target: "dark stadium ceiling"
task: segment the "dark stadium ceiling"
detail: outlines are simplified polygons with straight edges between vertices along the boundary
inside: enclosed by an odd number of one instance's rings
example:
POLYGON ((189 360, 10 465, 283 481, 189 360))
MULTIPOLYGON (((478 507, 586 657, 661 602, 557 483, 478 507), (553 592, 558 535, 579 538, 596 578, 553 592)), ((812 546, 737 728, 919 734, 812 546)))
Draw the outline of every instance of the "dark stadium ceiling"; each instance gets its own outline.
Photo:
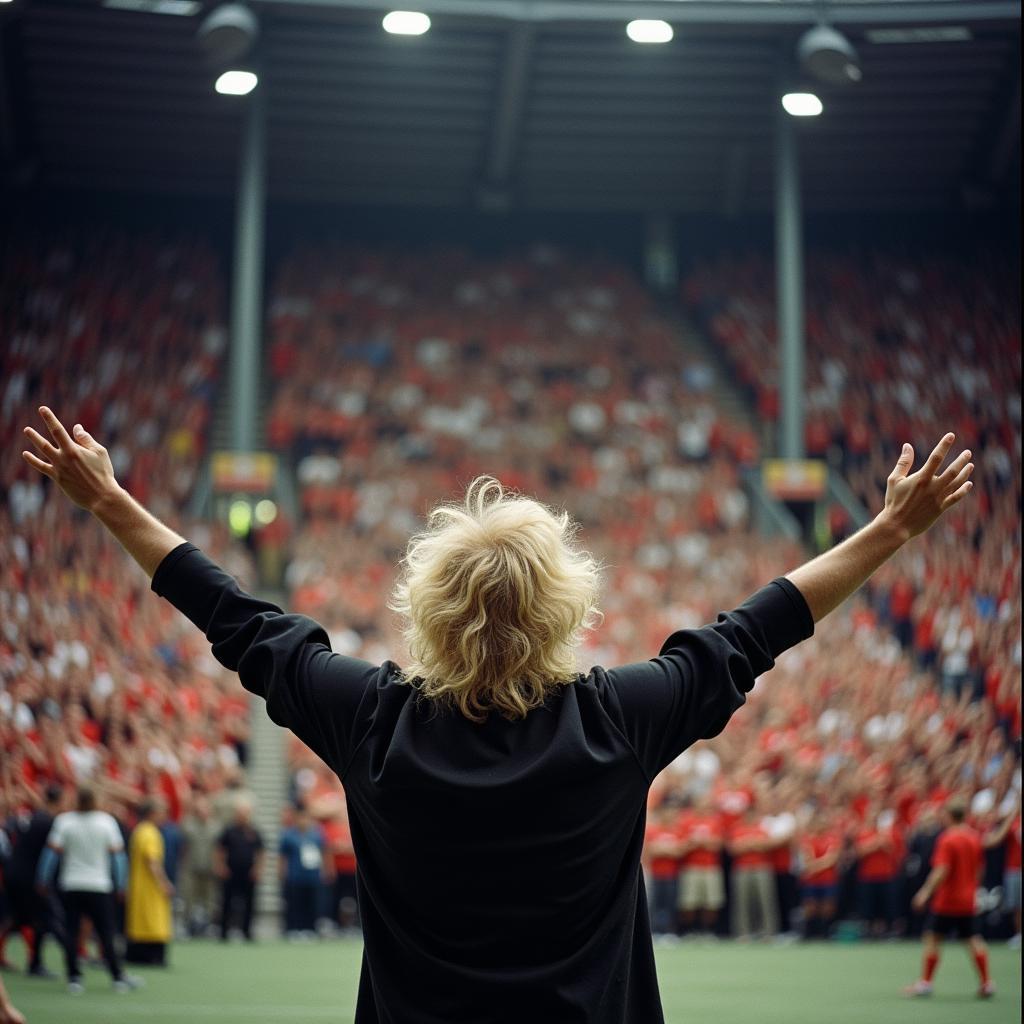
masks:
MULTIPOLYGON (((387 35, 379 23, 389 6, 372 0, 257 0, 251 5, 261 20, 260 87, 268 110, 269 188, 271 198, 462 207, 743 213, 770 208, 773 187, 772 136, 782 70, 792 67, 795 42, 821 8, 810 0, 555 2, 443 0, 394 4, 431 13, 433 29, 417 39, 387 35), (675 26, 676 38, 665 46, 639 46, 624 37, 625 21, 638 16, 666 18, 675 26)), ((234 188, 245 99, 216 95, 195 34, 201 15, 176 17, 103 6, 99 0, 15 0, 0 4, 0 157, 10 184, 229 195, 234 188)), ((1005 202, 1017 194, 1020 174, 1020 4, 942 0, 826 4, 827 17, 859 48, 864 80, 852 88, 819 87, 826 113, 799 124, 804 195, 809 210, 925 209, 1005 202), (871 29, 961 27, 952 41, 871 42, 871 29)))

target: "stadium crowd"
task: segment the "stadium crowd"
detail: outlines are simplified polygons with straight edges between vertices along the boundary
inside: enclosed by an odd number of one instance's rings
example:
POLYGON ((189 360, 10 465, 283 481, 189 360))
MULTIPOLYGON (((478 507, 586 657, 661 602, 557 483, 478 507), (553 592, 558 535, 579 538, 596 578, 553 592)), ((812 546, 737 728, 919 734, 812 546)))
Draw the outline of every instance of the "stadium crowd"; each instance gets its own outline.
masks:
MULTIPOLYGON (((416 253, 310 245, 295 252, 281 265, 269 308, 269 368, 276 385, 267 425, 272 442, 295 458, 306 514, 287 573, 295 607, 326 622, 336 649, 379 662, 400 647, 386 607, 395 564, 430 503, 484 472, 570 510, 581 523, 584 541, 606 565, 605 620, 582 654, 589 665, 649 657, 674 628, 703 623, 800 559, 794 546, 753 536, 737 469, 757 461, 758 438, 720 416, 710 393, 714 370, 689 352, 631 274, 611 263, 543 247, 490 261, 451 249, 416 253)), ((1006 470, 1006 452, 1019 453, 1019 408, 1000 379, 1001 405, 970 405, 985 427, 969 431, 955 396, 921 422, 877 417, 865 386, 845 412, 855 436, 839 445, 856 491, 874 509, 904 436, 923 448, 950 421, 983 454, 975 507, 951 516, 946 534, 900 560, 810 644, 784 658, 721 737, 682 757, 652 790, 649 870, 655 927, 666 934, 714 928, 747 935, 757 931, 825 933, 842 918, 862 918, 870 934, 895 934, 921 926, 908 903, 924 876, 945 798, 967 792, 975 823, 991 840, 987 886, 1019 934, 1020 654, 1019 558, 1008 549, 1019 515, 1019 468, 1006 470), (685 883, 695 867, 714 880, 685 883), (979 530, 984 515, 998 517, 991 532, 979 530), (886 429, 860 438, 872 422, 886 429)), ((998 303, 1006 294, 990 283, 983 292, 991 307, 973 322, 978 347, 1013 379, 1013 323, 1000 321, 998 303)), ((719 333, 722 313, 703 322, 758 382, 773 366, 769 336, 719 333)), ((851 318, 877 281, 846 281, 822 297, 811 279, 815 316, 824 317, 830 295, 848 298, 840 343, 872 331, 851 318)), ((335 784, 296 741, 291 758, 297 787, 329 802, 335 784)), ((725 264, 714 279, 694 274, 686 292, 697 307, 719 281, 727 297, 732 274, 725 264)), ((829 407, 814 373, 810 432, 829 407)), ((771 399, 758 393, 761 414, 778 415, 771 399)), ((924 352, 921 373, 934 374, 933 355, 924 352)), ((901 308, 911 320, 917 308, 909 298, 901 308)), ((891 368, 880 356, 875 376, 891 368)))
MULTIPOLYGON (((242 578, 252 578, 251 564, 221 526, 188 520, 187 505, 202 459, 225 348, 223 274, 211 248, 191 237, 145 237, 106 230, 81 230, 54 237, 39 233, 8 237, 0 254, 0 436, 5 456, 0 462, 0 826, 0 961, 3 935, 13 927, 28 929, 33 968, 43 969, 30 928, 63 919, 65 909, 35 897, 35 873, 53 816, 74 806, 78 787, 91 787, 101 807, 115 816, 125 841, 149 804, 160 823, 168 881, 175 880, 178 866, 197 864, 193 819, 217 808, 222 834, 242 787, 248 730, 248 705, 235 680, 218 666, 200 637, 179 630, 173 609, 150 598, 147 582, 118 547, 18 458, 22 427, 37 420, 35 409, 45 400, 104 439, 121 481, 165 520, 176 524, 242 578)), ((208 884, 199 891, 187 884, 184 895, 199 917, 212 918, 218 910, 208 884)), ((212 853, 195 873, 213 875, 212 853)))
MULTIPOLYGON (((712 394, 713 367, 689 352, 633 275, 613 261, 540 247, 489 260, 450 248, 423 252, 307 245, 281 261, 267 310, 268 368, 275 387, 265 423, 270 443, 294 461, 304 513, 286 573, 293 608, 324 621, 336 650, 379 662, 402 650, 387 605, 395 565, 427 508, 483 472, 571 511, 605 570, 604 624, 586 640, 582 661, 611 664, 650 657, 674 629, 701 624, 803 559, 795 544, 755 536, 739 471, 759 460, 758 437, 720 414, 712 394)), ((979 454, 978 501, 951 515, 944 535, 909 552, 765 678, 722 736, 683 755, 652 787, 646 866, 657 932, 826 935, 846 918, 861 918, 876 936, 915 929, 908 898, 926 874, 941 805, 952 794, 970 797, 974 824, 988 837, 991 907, 1020 931, 1020 554, 1003 548, 1020 523, 1019 414, 1008 388, 1021 372, 1006 349, 1017 325, 1001 322, 992 281, 969 303, 967 289, 924 265, 915 287, 896 274, 903 305, 879 326, 867 296, 886 296, 883 279, 848 265, 830 292, 811 281, 812 432, 823 417, 832 431, 825 449, 870 508, 906 430, 920 451, 950 421, 979 454), (945 403, 922 417, 886 418, 882 387, 893 368, 888 342, 917 318, 954 350, 970 329, 978 364, 997 368, 968 397, 925 342, 907 346, 919 409, 933 379, 945 403), (842 364, 843 349, 818 343, 831 331, 846 344, 862 338, 865 358, 842 364), (840 392, 838 421, 818 394, 831 380, 840 392), (943 301, 967 312, 931 315, 936 285, 943 301)), ((183 929, 251 934, 253 886, 264 866, 244 779, 248 725, 245 695, 168 605, 152 600, 120 551, 11 458, 0 461, 0 815, 13 859, 25 821, 70 807, 74 791, 88 786, 117 820, 127 849, 141 822, 141 850, 159 849, 165 895, 176 888, 183 929)), ((127 489, 246 582, 255 568, 220 525, 187 521, 187 504, 205 446, 224 353, 222 272, 204 244, 98 233, 88 236, 10 241, 0 260, 0 438, 9 452, 42 399, 104 440, 127 489)), ((291 809, 278 847, 287 933, 310 935, 325 918, 356 927, 355 864, 342 789, 310 752, 293 742, 291 809)), ((772 418, 770 329, 757 274, 742 268, 695 272, 686 293, 709 333, 752 374, 761 413, 772 418)), ((7 925, 24 922, 9 901, 7 925)))
MULTIPOLYGON (((953 258, 814 252, 807 262, 807 365, 805 449, 809 457, 827 459, 868 510, 880 507, 892 452, 909 439, 923 456, 938 433, 953 428, 960 444, 975 451, 977 499, 922 543, 885 567, 870 583, 873 607, 919 664, 938 673, 943 686, 957 691, 964 686, 991 700, 1008 732, 1020 737, 1020 659, 1021 583, 1018 547, 1021 501, 1021 356, 1020 283, 1007 261, 988 251, 953 258)), ((719 348, 769 427, 778 420, 778 350, 775 333, 774 278, 771 262, 761 254, 697 263, 683 285, 684 301, 719 348)))
MULTIPOLYGON (((198 638, 170 629, 174 610, 148 598, 148 585, 111 539, 87 525, 87 515, 67 508, 50 484, 15 457, 0 460, 0 717, 0 798, 11 811, 27 799, 39 804, 46 785, 97 784, 113 810, 127 808, 148 796, 162 796, 174 821, 195 786, 214 792, 244 763, 248 725, 245 698, 198 638)), ((253 575, 243 551, 231 545, 226 528, 187 520, 187 505, 203 454, 225 346, 223 276, 212 250, 192 238, 167 240, 84 230, 66 237, 20 236, 5 243, 0 281, 0 439, 7 454, 21 450, 21 427, 37 420, 36 407, 44 400, 104 439, 119 477, 128 489, 161 516, 186 530, 243 578, 253 575)))

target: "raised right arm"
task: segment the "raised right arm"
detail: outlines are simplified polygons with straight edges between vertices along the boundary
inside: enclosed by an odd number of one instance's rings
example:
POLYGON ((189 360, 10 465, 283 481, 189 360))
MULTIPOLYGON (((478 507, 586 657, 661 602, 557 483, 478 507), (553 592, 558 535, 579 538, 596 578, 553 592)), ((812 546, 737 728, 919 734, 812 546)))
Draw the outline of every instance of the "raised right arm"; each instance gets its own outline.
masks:
POLYGON ((884 508, 872 522, 848 539, 787 575, 804 597, 816 623, 859 589, 873 573, 909 540, 928 529, 942 514, 965 497, 972 487, 968 479, 973 469, 970 451, 964 451, 941 474, 939 470, 956 437, 950 433, 943 437, 920 470, 910 475, 914 454, 911 446, 907 443, 887 483, 884 508))

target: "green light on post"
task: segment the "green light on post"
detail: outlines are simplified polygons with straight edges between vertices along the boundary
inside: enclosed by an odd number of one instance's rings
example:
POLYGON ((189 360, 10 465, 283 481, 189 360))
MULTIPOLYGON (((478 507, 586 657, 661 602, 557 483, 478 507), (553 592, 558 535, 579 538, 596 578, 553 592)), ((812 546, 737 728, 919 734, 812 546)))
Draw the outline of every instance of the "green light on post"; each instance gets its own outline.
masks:
POLYGON ((240 499, 232 502, 229 509, 228 522, 230 531, 235 537, 244 538, 250 531, 253 517, 252 508, 248 501, 240 499))

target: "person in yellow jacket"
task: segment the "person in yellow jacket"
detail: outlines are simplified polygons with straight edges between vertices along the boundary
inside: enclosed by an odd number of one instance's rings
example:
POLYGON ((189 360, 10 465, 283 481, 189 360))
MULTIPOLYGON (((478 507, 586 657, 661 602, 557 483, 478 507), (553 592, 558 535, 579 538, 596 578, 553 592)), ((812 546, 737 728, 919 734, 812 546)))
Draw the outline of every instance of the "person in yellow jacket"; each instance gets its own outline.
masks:
POLYGON ((171 905, 174 889, 164 870, 164 841, 157 825, 157 819, 163 812, 162 802, 155 800, 145 800, 139 809, 139 820, 131 836, 129 846, 129 872, 125 929, 127 941, 126 958, 129 962, 165 966, 167 946, 172 936, 172 910, 171 905))

